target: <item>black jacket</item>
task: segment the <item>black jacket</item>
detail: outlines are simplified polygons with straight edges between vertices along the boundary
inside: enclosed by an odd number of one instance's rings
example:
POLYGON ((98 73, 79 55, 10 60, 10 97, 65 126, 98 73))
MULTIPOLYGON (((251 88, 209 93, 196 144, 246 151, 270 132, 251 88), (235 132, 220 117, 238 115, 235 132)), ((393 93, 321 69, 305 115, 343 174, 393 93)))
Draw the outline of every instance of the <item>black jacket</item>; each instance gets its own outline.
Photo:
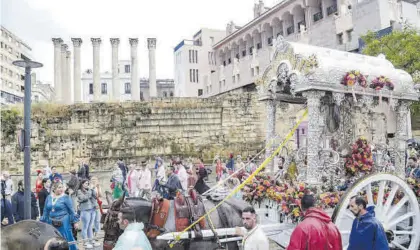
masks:
MULTIPOLYGON (((12 207, 13 215, 15 219, 16 223, 24 219, 24 192, 22 191, 17 191, 12 197, 12 207)), ((32 191, 31 193, 31 219, 34 220, 38 217, 39 214, 37 202, 35 195, 32 191)))
POLYGON ((48 190, 44 188, 43 187, 39 193, 38 194, 38 198, 40 211, 41 217, 43 214, 45 202, 49 194, 48 190))

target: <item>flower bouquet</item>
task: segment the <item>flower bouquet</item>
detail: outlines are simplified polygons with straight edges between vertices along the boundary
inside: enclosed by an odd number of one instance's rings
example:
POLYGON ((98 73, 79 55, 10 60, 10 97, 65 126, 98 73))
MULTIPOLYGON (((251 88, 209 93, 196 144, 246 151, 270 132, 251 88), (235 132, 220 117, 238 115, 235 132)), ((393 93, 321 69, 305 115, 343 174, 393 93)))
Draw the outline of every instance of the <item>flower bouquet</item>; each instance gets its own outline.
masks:
POLYGON ((392 83, 390 79, 384 76, 381 76, 377 77, 373 80, 372 81, 370 85, 370 88, 377 90, 380 90, 384 88, 384 87, 391 91, 394 90, 394 84, 392 83))
POLYGON ((346 158, 345 163, 345 171, 348 176, 355 176, 359 173, 364 173, 364 174, 372 172, 373 162, 371 148, 366 139, 362 137, 357 140, 352 146, 352 155, 346 158))
POLYGON ((366 78, 362 73, 361 75, 360 71, 353 70, 348 72, 347 72, 343 79, 341 83, 342 84, 345 86, 352 87, 357 84, 358 85, 364 88, 368 87, 367 86, 367 82, 366 78))

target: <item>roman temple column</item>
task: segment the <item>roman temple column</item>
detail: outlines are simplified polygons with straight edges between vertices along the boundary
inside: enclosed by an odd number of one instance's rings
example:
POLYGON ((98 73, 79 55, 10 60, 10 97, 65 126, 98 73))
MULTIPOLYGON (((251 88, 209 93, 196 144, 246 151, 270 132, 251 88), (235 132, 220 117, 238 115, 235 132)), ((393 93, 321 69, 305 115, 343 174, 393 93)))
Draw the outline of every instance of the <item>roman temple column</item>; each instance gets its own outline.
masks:
POLYGON ((101 39, 99 38, 91 38, 91 40, 93 48, 93 81, 94 99, 93 97, 94 102, 100 102, 101 93, 100 72, 100 49, 101 39))
POLYGON ((156 97, 157 97, 157 91, 156 72, 156 60, 155 56, 156 46, 156 38, 148 38, 147 41, 149 53, 149 93, 151 98, 156 97))
POLYGON ((58 90, 56 88, 55 92, 57 93, 59 92, 60 97, 59 102, 60 103, 65 103, 65 96, 63 96, 67 93, 65 92, 68 87, 66 86, 67 84, 67 53, 68 45, 64 44, 62 44, 61 47, 61 82, 61 88, 58 90))
POLYGON ((63 42, 64 41, 60 38, 54 38, 52 39, 54 46, 54 87, 55 91, 54 102, 59 103, 60 103, 62 98, 61 93, 62 84, 61 81, 61 46, 63 42))
POLYGON ((121 94, 120 90, 120 86, 118 68, 118 52, 120 40, 119 38, 110 38, 110 40, 112 48, 112 89, 110 99, 112 101, 120 101, 120 94, 121 94))
POLYGON ((129 41, 131 49, 131 96, 132 101, 139 101, 140 99, 140 83, 138 77, 138 57, 137 52, 138 42, 138 38, 129 38, 129 41))
POLYGON ((81 49, 82 39, 80 38, 72 38, 73 45, 74 61, 74 66, 73 70, 74 76, 73 74, 74 88, 74 103, 78 103, 82 102, 82 96, 81 75, 81 49))
POLYGON ((72 103, 72 97, 71 93, 72 89, 71 74, 71 53, 70 51, 66 51, 66 68, 67 66, 66 73, 66 84, 62 89, 62 94, 64 102, 64 104, 68 105, 72 103))

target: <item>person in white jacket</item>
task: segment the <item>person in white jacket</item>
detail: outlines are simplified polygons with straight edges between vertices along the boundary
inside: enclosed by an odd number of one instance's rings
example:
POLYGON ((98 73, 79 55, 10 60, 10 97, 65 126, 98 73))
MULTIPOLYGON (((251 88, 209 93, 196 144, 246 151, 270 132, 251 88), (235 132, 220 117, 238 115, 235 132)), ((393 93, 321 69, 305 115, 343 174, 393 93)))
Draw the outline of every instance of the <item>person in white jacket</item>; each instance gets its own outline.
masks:
POLYGON ((242 212, 242 217, 244 228, 239 228, 241 227, 236 228, 236 234, 243 236, 242 244, 243 246, 243 250, 269 250, 269 241, 267 237, 263 231, 257 223, 256 213, 254 207, 246 207, 242 212))
POLYGON ((176 165, 178 172, 177 174, 180 181, 182 187, 184 191, 186 191, 188 187, 188 175, 184 166, 183 166, 181 161, 178 161, 176 164, 176 165))
POLYGON ((140 169, 139 176, 139 183, 138 187, 140 191, 140 197, 150 200, 151 198, 152 182, 151 172, 148 165, 147 166, 146 162, 142 162, 141 171, 140 169))

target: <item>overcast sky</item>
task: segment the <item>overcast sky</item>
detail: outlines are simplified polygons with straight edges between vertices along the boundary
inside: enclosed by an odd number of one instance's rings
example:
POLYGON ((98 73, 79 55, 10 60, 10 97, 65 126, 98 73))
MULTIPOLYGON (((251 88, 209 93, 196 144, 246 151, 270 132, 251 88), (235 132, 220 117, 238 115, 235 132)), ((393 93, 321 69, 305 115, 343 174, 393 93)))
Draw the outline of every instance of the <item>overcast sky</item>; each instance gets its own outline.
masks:
MULTIPOLYGON (((147 37, 157 37, 157 49, 156 54, 158 78, 173 78, 173 48, 183 39, 190 39, 200 28, 204 27, 224 30, 227 23, 231 20, 238 25, 244 25, 253 18, 253 5, 256 0, 118 0, 1 0, 1 24, 19 37, 31 47, 34 59, 44 64, 44 68, 37 70, 38 81, 53 82, 53 50, 52 37, 60 37, 72 47, 70 37, 79 37, 83 38, 82 51, 82 71, 92 67, 92 54, 91 37, 101 37, 103 41, 101 47, 101 71, 111 71, 111 47, 109 37, 117 37, 121 38, 119 59, 130 59, 128 37, 139 37, 139 51, 140 77, 148 77, 147 37)), ((271 7, 277 0, 265 0, 266 5, 271 7)))

